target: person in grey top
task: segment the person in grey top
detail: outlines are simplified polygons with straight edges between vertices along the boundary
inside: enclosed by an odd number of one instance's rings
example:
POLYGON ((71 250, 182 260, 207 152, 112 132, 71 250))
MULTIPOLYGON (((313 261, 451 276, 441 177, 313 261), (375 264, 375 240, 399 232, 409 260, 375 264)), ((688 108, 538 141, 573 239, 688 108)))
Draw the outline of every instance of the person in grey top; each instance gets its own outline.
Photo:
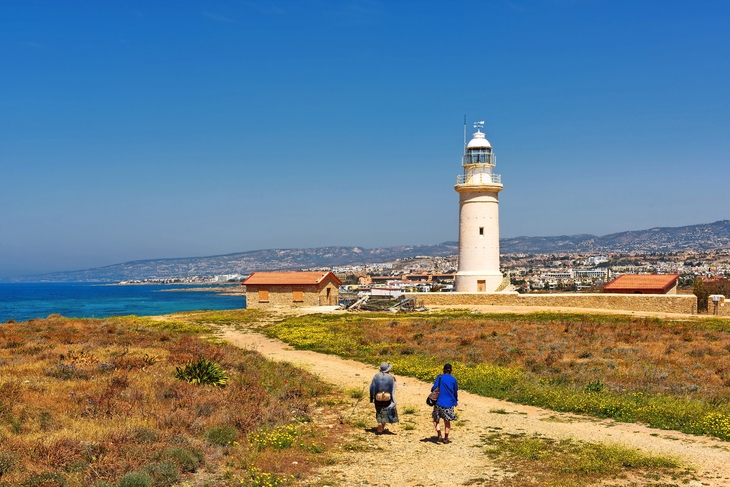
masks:
POLYGON ((395 390, 395 385, 396 379, 391 373, 392 366, 385 362, 380 365, 380 370, 373 378, 370 385, 370 402, 374 404, 376 412, 376 420, 378 424, 377 430, 377 434, 382 434, 385 430, 385 423, 395 423, 399 422, 396 405, 395 390))

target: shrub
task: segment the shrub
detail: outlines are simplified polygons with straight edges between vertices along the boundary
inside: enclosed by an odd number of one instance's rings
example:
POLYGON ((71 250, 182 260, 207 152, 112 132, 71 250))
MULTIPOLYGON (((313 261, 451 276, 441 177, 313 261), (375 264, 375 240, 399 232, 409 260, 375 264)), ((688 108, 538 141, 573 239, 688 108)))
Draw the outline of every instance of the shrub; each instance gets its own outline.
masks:
POLYGON ((153 487, 152 479, 147 473, 141 472, 130 472, 123 477, 118 483, 118 487, 153 487))
POLYGON ((184 367, 176 367, 175 377, 193 384, 207 384, 221 387, 226 385, 229 379, 225 371, 217 364, 201 357, 198 360, 189 362, 184 367))
POLYGON ((350 398, 355 399, 361 399, 365 396, 364 392, 364 388, 359 389, 357 388, 351 388, 346 391, 347 394, 350 398))
POLYGON ((81 451, 82 457, 86 462, 91 463, 95 461, 105 453, 107 449, 103 443, 97 442, 88 442, 83 445, 82 453, 81 451))
POLYGON ((71 364, 59 363, 45 372, 46 375, 52 377, 63 380, 74 380, 76 379, 85 380, 89 379, 89 374, 87 371, 77 368, 75 364, 71 364))
POLYGON ((61 474, 50 472, 44 472, 44 473, 32 475, 25 480, 22 485, 24 487, 65 487, 67 484, 65 477, 61 474))
POLYGON ((9 472, 13 469, 17 462, 17 457, 15 454, 8 452, 0 452, 0 477, 9 472))
POLYGON ((166 487, 172 485, 179 480, 180 475, 178 467, 173 461, 165 461, 163 462, 150 464, 144 468, 145 472, 151 477, 153 486, 166 487))
POLYGON ((603 391, 605 387, 602 381, 598 380, 592 380, 586 384, 584 388, 584 392, 601 392, 603 391))
POLYGON ((40 426, 43 431, 48 431, 53 426, 53 422, 51 414, 49 411, 41 411, 39 418, 39 422, 40 426))
POLYGON ((64 465, 63 468, 66 472, 71 473, 76 473, 85 471, 89 466, 87 462, 78 460, 80 461, 72 461, 64 465))
POLYGON ((203 455, 200 451, 183 448, 170 448, 163 451, 162 456, 171 460, 174 460, 184 472, 195 472, 200 466, 203 459, 203 455))
POLYGON ((210 429, 205 432, 205 437, 210 443, 222 446, 226 446, 234 442, 238 436, 238 432, 235 427, 228 425, 220 425, 222 426, 217 426, 210 429))
POLYGON ((159 437, 158 431, 148 428, 143 427, 134 428, 131 432, 131 436, 135 442, 140 443, 149 443, 157 441, 159 437))
POLYGON ((181 445, 186 446, 190 444, 189 440, 186 436, 182 435, 176 435, 169 437, 167 440, 168 443, 174 445, 181 445))

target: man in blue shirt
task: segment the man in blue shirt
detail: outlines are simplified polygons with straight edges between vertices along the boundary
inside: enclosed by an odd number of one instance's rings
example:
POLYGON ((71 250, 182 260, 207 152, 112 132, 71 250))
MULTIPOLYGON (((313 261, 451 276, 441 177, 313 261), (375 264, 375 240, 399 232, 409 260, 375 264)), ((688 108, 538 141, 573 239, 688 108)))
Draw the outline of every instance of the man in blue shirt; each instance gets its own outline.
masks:
POLYGON ((437 442, 442 441, 446 444, 450 443, 449 436, 451 422, 457 419, 455 411, 455 407, 458 403, 458 387, 457 380, 451 375, 452 371, 452 365, 448 363, 444 365, 443 374, 438 376, 434 382, 431 391, 439 387, 439 395, 433 410, 432 415, 437 436, 437 442), (444 432, 443 441, 439 424, 440 419, 444 419, 444 432))

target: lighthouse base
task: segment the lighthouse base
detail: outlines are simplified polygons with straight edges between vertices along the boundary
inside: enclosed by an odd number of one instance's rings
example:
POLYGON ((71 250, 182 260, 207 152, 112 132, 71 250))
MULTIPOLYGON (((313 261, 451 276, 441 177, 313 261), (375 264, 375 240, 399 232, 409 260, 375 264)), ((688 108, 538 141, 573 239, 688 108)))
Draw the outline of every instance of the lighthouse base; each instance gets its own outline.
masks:
POLYGON ((455 280, 455 292, 481 293, 495 293, 502 283, 504 278, 501 272, 485 273, 457 272, 455 280))

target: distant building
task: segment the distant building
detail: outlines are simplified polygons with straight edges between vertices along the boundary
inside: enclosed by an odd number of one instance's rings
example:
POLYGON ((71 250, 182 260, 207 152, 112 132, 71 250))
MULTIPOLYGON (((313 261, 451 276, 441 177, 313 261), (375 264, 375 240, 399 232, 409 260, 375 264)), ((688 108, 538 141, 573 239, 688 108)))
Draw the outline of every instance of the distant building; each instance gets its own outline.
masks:
POLYGON ((287 307, 310 306, 333 306, 338 304, 338 288, 343 282, 331 272, 257 272, 250 275, 242 284, 246 286, 246 304, 248 308, 287 307))
POLYGON ((676 294, 679 274, 623 274, 604 286, 604 292, 609 293, 638 294, 676 294))
POLYGON ((565 271, 560 271, 546 272, 543 276, 544 279, 558 279, 562 280, 574 278, 572 270, 565 271))
POLYGON ((587 265, 597 265, 609 261, 608 256, 592 256, 587 259, 586 262, 587 265))
POLYGON ((609 270, 607 269, 576 269, 572 271, 575 278, 607 278, 609 270))

